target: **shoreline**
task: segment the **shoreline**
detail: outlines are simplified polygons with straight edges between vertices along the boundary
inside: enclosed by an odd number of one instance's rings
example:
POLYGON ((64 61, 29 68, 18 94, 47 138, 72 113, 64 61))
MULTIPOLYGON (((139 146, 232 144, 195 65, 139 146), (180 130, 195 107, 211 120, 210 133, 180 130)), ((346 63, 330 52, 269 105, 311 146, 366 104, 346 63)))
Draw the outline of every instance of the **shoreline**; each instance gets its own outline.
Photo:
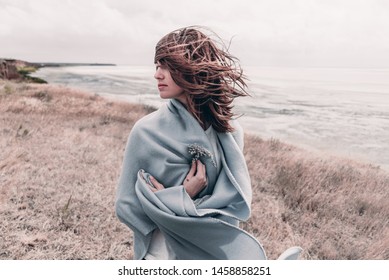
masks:
MULTIPOLYGON (((345 158, 351 158, 368 164, 379 165, 389 172, 389 153, 385 150, 386 144, 385 140, 389 135, 385 129, 386 125, 384 119, 387 114, 382 108, 373 112, 375 96, 368 100, 372 106, 364 106, 353 114, 349 102, 344 99, 348 94, 343 85, 347 88, 348 84, 339 83, 341 94, 339 105, 331 96, 321 101, 314 101, 311 97, 327 88, 317 76, 314 81, 307 85, 308 89, 300 89, 310 91, 305 99, 291 84, 283 91, 282 80, 277 80, 277 74, 269 72, 276 80, 268 80, 262 68, 257 68, 257 74, 265 75, 263 81, 256 77, 250 86, 255 94, 251 97, 236 100, 234 110, 238 116, 242 115, 240 122, 246 132, 251 133, 268 140, 274 138, 317 153, 328 154, 345 158), (310 88, 319 82, 318 89, 310 88), (258 97, 263 95, 263 99, 258 97)), ((115 67, 103 68, 82 68, 72 67, 74 68, 53 69, 47 68, 37 72, 36 76, 57 84, 61 84, 90 91, 105 96, 109 95, 122 100, 160 107, 164 102, 160 99, 156 90, 150 69, 144 67, 126 68, 115 67)), ((358 107, 363 96, 356 94, 355 99, 358 107)), ((277 69, 281 73, 292 74, 282 69, 277 69)), ((299 86, 301 81, 297 80, 295 86, 299 86)), ((326 78, 327 72, 322 73, 326 78)))
POLYGON ((71 63, 49 62, 30 62, 22 60, 17 59, 5 58, 0 58, 0 79, 11 80, 18 82, 27 82, 43 84, 49 83, 43 79, 36 77, 30 76, 35 72, 41 68, 56 67, 64 67, 87 66, 117 66, 116 64, 108 63, 71 63))
MULTIPOLYGON (((241 121, 240 123, 244 130, 246 135, 254 137, 258 137, 266 141, 279 141, 283 143, 287 144, 314 154, 318 157, 322 157, 326 158, 330 157, 337 158, 341 160, 354 161, 359 164, 371 166, 375 168, 381 169, 389 173, 389 164, 377 163, 369 159, 367 155, 361 154, 351 154, 347 152, 342 152, 342 150, 338 149, 337 150, 326 147, 319 147, 315 145, 311 145, 306 142, 291 139, 285 140, 278 137, 267 136, 260 132, 256 132, 252 123, 250 125, 246 125, 241 121)), ((97 95, 114 101, 137 105, 149 108, 149 110, 158 110, 158 106, 150 105, 140 102, 136 102, 129 100, 124 96, 112 94, 100 94, 96 93, 97 95)), ((78 89, 82 91, 87 91, 82 89, 78 89)), ((246 118, 243 115, 242 118, 246 118)), ((89 92, 90 94, 94 93, 89 92)))
MULTIPOLYGON (((1 229, 4 234, 0 238, 0 259, 132 259, 130 230, 118 221, 114 212, 114 198, 124 149, 129 132, 136 120, 150 112, 150 108, 62 86, 16 83, 0 80, 0 202, 1 229)), ((263 245, 269 258, 273 259, 290 246, 301 246, 304 250, 302 259, 389 259, 389 240, 384 219, 389 216, 388 198, 389 174, 380 168, 348 159, 314 153, 274 139, 265 140, 257 136, 246 134, 244 152, 253 186, 252 215, 249 221, 241 223, 241 227, 253 234, 263 245)))

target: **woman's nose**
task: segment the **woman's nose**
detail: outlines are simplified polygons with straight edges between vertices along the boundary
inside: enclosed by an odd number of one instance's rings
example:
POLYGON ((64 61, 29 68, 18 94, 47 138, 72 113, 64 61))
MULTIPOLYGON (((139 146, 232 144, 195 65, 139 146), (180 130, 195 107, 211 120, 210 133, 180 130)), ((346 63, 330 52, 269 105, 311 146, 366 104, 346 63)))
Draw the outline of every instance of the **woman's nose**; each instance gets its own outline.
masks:
POLYGON ((154 78, 158 80, 163 79, 163 74, 160 68, 158 68, 155 73, 154 76, 154 78))

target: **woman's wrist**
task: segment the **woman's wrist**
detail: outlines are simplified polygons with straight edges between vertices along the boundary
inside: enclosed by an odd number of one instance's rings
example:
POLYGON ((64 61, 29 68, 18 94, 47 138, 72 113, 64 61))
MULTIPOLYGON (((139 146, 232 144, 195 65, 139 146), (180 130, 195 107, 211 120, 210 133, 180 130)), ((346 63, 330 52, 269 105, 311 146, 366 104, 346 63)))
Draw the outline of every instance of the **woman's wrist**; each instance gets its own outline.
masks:
POLYGON ((190 186, 183 184, 184 188, 187 193, 192 199, 194 198, 196 194, 193 189, 193 188, 190 187, 190 186))

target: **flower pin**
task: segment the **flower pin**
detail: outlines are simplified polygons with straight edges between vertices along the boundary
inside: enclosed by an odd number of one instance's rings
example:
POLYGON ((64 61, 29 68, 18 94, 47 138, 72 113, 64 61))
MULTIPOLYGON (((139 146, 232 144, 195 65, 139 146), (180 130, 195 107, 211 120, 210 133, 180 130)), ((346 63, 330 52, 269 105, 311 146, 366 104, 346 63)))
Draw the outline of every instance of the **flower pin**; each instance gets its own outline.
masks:
POLYGON ((192 157, 192 161, 194 161, 200 159, 201 157, 210 158, 213 165, 214 166, 216 167, 216 164, 213 158, 213 154, 208 150, 202 146, 197 144, 198 143, 196 143, 188 145, 188 151, 189 153, 192 157))

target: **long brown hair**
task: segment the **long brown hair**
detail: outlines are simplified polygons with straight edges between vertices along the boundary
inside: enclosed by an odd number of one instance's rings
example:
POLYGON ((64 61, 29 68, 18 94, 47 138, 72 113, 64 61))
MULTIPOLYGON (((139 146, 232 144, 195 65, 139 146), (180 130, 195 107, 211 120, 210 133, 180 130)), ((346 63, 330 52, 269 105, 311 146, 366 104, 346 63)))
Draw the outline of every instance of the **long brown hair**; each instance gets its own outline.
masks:
POLYGON ((203 32, 199 26, 192 26, 176 30, 166 35, 157 43, 156 48, 154 63, 158 62, 169 70, 175 83, 182 88, 186 94, 187 102, 187 109, 199 122, 204 129, 207 123, 212 125, 215 130, 219 132, 232 132, 233 128, 229 122, 234 115, 232 111, 234 98, 249 95, 246 90, 247 86, 245 82, 245 78, 237 58, 228 53, 228 50, 219 38, 214 34, 218 40, 213 40, 203 32))

